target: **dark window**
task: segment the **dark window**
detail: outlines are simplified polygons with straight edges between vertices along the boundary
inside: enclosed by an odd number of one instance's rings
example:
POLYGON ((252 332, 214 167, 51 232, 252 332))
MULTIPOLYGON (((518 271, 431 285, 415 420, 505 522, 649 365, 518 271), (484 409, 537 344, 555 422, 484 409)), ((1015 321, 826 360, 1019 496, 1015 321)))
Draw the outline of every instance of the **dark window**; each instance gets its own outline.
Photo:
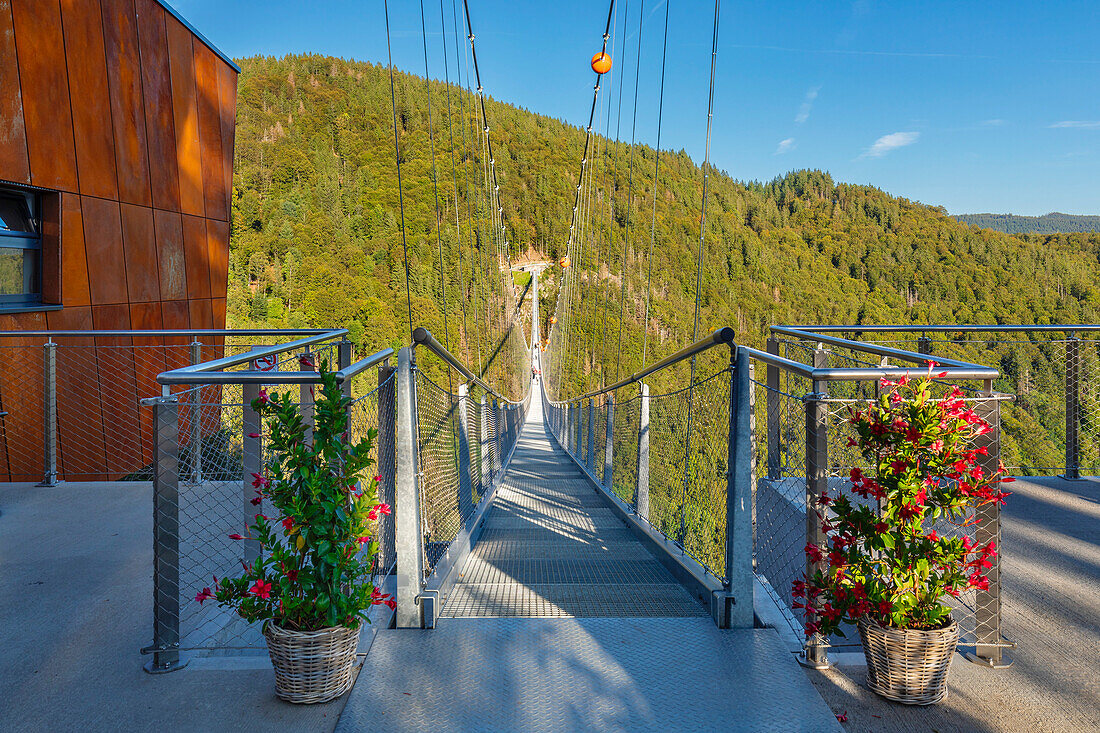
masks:
POLYGON ((41 268, 42 240, 41 199, 36 193, 0 187, 0 307, 32 305, 42 302, 41 268))

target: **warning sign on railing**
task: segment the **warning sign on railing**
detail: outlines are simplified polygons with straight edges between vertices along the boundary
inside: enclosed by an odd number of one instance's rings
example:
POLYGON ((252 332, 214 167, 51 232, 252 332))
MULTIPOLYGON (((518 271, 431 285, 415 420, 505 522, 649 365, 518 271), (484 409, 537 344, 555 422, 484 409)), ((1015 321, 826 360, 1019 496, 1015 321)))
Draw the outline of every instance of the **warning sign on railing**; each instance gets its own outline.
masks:
POLYGON ((277 355, 262 356, 257 358, 252 361, 252 366, 253 370, 264 371, 272 371, 277 367, 278 361, 277 355))

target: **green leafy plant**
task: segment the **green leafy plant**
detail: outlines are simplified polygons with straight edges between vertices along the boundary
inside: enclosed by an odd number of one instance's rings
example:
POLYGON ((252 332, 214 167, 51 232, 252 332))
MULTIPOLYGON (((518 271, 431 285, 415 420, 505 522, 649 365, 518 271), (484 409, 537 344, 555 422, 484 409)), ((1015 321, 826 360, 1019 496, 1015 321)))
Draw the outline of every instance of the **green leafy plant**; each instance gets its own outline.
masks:
POLYGON ((974 447, 976 439, 992 430, 974 411, 958 387, 952 387, 945 397, 933 398, 935 384, 931 370, 922 379, 881 380, 883 395, 864 410, 852 409, 849 420, 859 438, 849 438, 849 445, 858 448, 873 470, 852 469, 846 493, 820 495, 816 511, 826 541, 821 545, 807 544, 805 554, 816 566, 811 576, 794 584, 795 607, 806 610, 806 635, 839 633, 840 623, 854 624, 867 615, 886 627, 932 629, 949 626, 951 607, 945 600, 970 588, 988 588, 986 572, 998 550, 993 541, 979 547, 967 536, 939 536, 928 527, 942 518, 959 527, 979 522, 975 509, 990 503, 1003 503, 1007 494, 999 485, 1014 479, 1005 476, 1003 464, 990 474, 982 466, 987 447, 974 447))
POLYGON ((270 620, 286 630, 313 631, 334 626, 357 627, 372 605, 384 604, 395 607, 393 598, 377 589, 371 580, 379 544, 370 534, 380 516, 392 513, 389 505, 377 502, 378 475, 364 481, 360 476, 374 463, 370 455, 376 431, 371 429, 362 441, 350 442, 347 410, 352 401, 344 396, 334 374, 322 363, 320 393, 315 403, 312 434, 289 394, 270 396, 263 390, 251 406, 264 417, 270 436, 270 455, 262 474, 253 474, 256 496, 251 503, 259 508, 266 497, 280 514, 272 519, 258 512, 247 536, 231 534, 230 539, 259 545, 259 557, 251 563, 242 561, 244 572, 239 578, 214 579, 214 586, 203 588, 195 598, 201 603, 213 597, 220 606, 235 608, 248 622, 270 620))

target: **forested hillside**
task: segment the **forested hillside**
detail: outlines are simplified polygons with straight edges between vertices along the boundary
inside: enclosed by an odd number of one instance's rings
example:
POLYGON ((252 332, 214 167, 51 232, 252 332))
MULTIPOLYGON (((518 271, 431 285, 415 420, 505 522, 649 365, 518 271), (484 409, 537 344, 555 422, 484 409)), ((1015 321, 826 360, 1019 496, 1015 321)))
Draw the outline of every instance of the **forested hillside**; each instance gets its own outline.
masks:
POLYGON ((1010 214, 970 214, 956 215, 954 218, 964 223, 978 227, 991 229, 1011 234, 1095 233, 1100 231, 1100 216, 1069 215, 1057 212, 1053 212, 1040 216, 1022 216, 1010 214))
MULTIPOLYGON (((796 171, 768 182, 742 182, 718 172, 710 180, 701 290, 701 333, 728 323, 745 343, 762 344, 769 325, 779 323, 1094 323, 1100 315, 1100 235, 1012 236, 959 223, 942 209, 898 198, 875 188, 837 183, 825 172, 796 171)), ((232 325, 349 326, 363 350, 407 341, 406 288, 388 73, 384 67, 317 56, 241 60, 229 305, 232 325)), ((647 361, 669 354, 691 339, 703 175, 686 153, 662 152, 653 225, 654 150, 637 146, 631 179, 629 146, 603 141, 597 145, 590 217, 572 265, 583 286, 571 319, 576 353, 596 351, 596 359, 572 359, 567 383, 591 388, 617 371, 625 375, 639 367, 651 225, 653 301, 647 361), (619 296, 625 295, 621 358, 616 368, 619 296)), ((485 193, 486 161, 472 95, 433 81, 431 102, 440 212, 437 220, 424 79, 398 73, 396 87, 413 324, 427 326, 471 364, 487 361, 506 330, 489 305, 503 301, 507 287, 490 227, 485 193)), ((564 253, 584 136, 582 129, 490 99, 487 107, 512 262, 560 258, 564 253)), ((558 307, 554 296, 563 271, 555 265, 543 283, 543 331, 558 307)), ((1053 378, 1049 362, 1037 367, 1053 378)))

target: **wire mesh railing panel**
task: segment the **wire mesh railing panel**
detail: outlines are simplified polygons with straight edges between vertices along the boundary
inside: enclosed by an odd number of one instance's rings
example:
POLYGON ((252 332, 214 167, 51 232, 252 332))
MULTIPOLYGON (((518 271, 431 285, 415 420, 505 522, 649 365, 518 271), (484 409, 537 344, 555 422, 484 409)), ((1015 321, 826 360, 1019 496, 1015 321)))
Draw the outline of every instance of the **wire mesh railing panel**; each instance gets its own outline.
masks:
POLYGON ((436 384, 421 372, 416 372, 416 396, 420 491, 425 573, 429 574, 456 535, 466 518, 472 514, 474 506, 472 496, 460 494, 458 431, 458 400, 457 395, 436 384))
POLYGON ((41 481, 44 476, 44 389, 45 353, 42 346, 0 345, 0 481, 41 481))
POLYGON ((638 445, 641 397, 637 393, 637 386, 617 390, 614 410, 613 431, 612 492, 637 511, 636 495, 638 470, 638 445))

